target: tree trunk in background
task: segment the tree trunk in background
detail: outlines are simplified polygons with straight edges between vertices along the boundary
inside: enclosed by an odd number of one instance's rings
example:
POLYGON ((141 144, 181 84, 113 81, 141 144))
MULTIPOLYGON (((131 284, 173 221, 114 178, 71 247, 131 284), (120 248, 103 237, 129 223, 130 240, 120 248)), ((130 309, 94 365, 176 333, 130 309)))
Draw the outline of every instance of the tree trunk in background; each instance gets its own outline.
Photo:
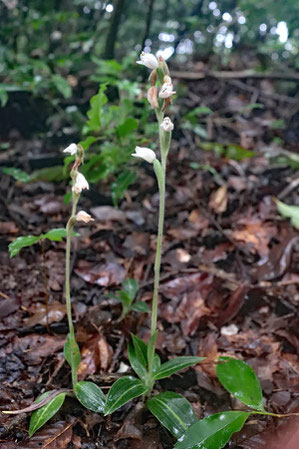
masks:
POLYGON ((148 0, 147 5, 146 24, 146 26, 144 36, 142 42, 141 49, 143 50, 145 46, 145 42, 146 40, 149 36, 152 19, 153 8, 154 6, 155 0, 148 0))
POLYGON ((104 51, 103 56, 104 59, 112 59, 114 58, 116 41, 122 14, 126 0, 116 0, 116 1, 114 5, 114 10, 110 25, 108 32, 104 51))

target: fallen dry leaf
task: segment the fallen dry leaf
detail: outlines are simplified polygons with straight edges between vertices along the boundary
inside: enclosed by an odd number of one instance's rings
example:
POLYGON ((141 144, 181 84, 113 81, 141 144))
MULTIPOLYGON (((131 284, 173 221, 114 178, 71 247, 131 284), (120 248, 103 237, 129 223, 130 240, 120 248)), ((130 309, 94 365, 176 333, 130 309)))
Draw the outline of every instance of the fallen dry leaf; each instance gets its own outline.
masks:
POLYGON ((227 195, 227 186, 225 185, 220 187, 215 191, 211 194, 209 202, 209 208, 213 210, 217 213, 220 214, 226 211, 227 207, 228 200, 227 195))
POLYGON ((110 365, 112 357, 113 352, 111 346, 107 342, 104 336, 99 333, 88 340, 83 346, 81 352, 81 361, 78 368, 78 375, 80 380, 82 380, 89 374, 93 374, 99 371, 107 371, 110 365))
POLYGON ((84 263, 84 267, 79 267, 75 269, 75 273, 81 278, 85 281, 90 283, 95 284, 106 287, 114 285, 118 285, 122 283, 125 276, 125 272, 124 268, 120 265, 114 262, 110 262, 105 264, 98 264, 94 266, 84 263))
POLYGON ((252 217, 245 220, 241 220, 237 223, 244 226, 242 229, 232 231, 230 235, 235 240, 240 242, 244 242, 248 247, 251 252, 255 252, 259 254, 261 258, 266 257, 269 253, 269 245, 270 241, 277 233, 277 228, 270 223, 264 222, 256 217, 252 217))
POLYGON ((53 323, 54 322, 58 322, 62 320, 66 313, 66 305, 56 301, 48 305, 48 310, 45 304, 36 303, 36 307, 37 311, 30 318, 25 321, 26 327, 32 327, 38 324, 44 325, 53 323), (47 317, 47 310, 48 312, 48 320, 47 317))

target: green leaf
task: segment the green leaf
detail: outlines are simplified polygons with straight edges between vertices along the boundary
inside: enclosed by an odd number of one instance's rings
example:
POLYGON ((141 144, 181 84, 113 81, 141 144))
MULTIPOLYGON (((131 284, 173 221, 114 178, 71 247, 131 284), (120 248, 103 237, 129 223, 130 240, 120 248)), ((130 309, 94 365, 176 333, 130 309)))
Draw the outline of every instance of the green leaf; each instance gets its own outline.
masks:
POLYGON ((62 77, 62 76, 58 74, 54 74, 52 77, 52 79, 53 83, 58 91, 62 94, 64 98, 69 98, 72 94, 72 90, 66 79, 62 77))
POLYGON ((250 413, 238 411, 229 411, 215 414, 198 421, 189 428, 178 440, 173 449, 220 449, 224 447, 229 440, 232 434, 240 430, 243 426, 250 413))
POLYGON ((295 228, 299 229, 299 206, 289 205, 286 204, 276 199, 275 201, 277 206, 277 208, 281 216, 286 217, 291 219, 291 223, 295 228))
POLYGON ((128 295, 125 291, 121 290, 119 292, 118 290, 118 295, 117 299, 122 302, 122 303, 128 311, 130 308, 130 306, 132 302, 131 298, 128 295))
POLYGON ((125 377, 118 379, 112 386, 108 393, 105 411, 105 415, 109 415, 122 406, 131 400, 145 393, 147 389, 143 382, 138 379, 131 376, 125 376, 125 377))
POLYGON ((86 381, 81 381, 76 384, 74 389, 77 398, 82 404, 82 405, 88 409, 98 413, 104 413, 105 411, 106 397, 102 391, 95 383, 86 381))
POLYGON ((128 170, 126 170, 120 174, 117 178, 116 181, 111 184, 111 191, 113 203, 116 208, 118 199, 122 198, 125 192, 129 186, 130 185, 135 181, 136 177, 136 173, 128 170))
POLYGON ((122 287, 123 289, 127 294, 132 301, 134 300, 138 291, 139 287, 138 281, 134 279, 128 278, 123 282, 122 287))
POLYGON ((116 133, 118 138, 124 137, 130 133, 134 130, 138 128, 138 120, 134 118, 130 117, 129 116, 121 125, 116 128, 116 133))
POLYGON ((16 256, 22 248, 30 246, 34 244, 39 240, 39 236, 35 236, 29 235, 27 236, 21 236, 17 238, 12 242, 9 245, 9 249, 10 257, 12 258, 16 256))
POLYGON ((156 371, 154 375, 154 379, 157 380, 165 378, 170 376, 176 372, 177 372, 185 368, 190 367, 204 360, 204 357, 186 356, 181 356, 183 357, 178 357, 170 360, 160 366, 160 368, 156 371))
POLYGON ((31 181, 41 181, 58 182, 68 178, 69 175, 66 173, 64 173, 64 169, 62 165, 57 165, 55 166, 47 167, 40 169, 34 171, 31 175, 31 181))
POLYGON ((139 302, 135 302, 131 307, 131 309, 135 311, 144 313, 148 313, 150 312, 150 308, 149 308, 148 304, 142 301, 137 301, 139 302))
POLYGON ((264 411, 262 389, 253 369, 243 361, 227 357, 221 357, 216 368, 217 375, 219 380, 226 390, 230 392, 235 397, 248 406, 256 410, 264 411))
MULTIPOLYGON (((158 333, 157 329, 152 336, 149 339, 147 346, 147 353, 146 358, 147 362, 151 360, 153 358, 154 360, 155 352, 155 346, 158 333)), ((154 372, 154 369, 153 370, 154 372)))
POLYGON ((107 87, 106 84, 101 84, 100 88, 97 94, 92 97, 90 101, 90 106, 91 106, 88 112, 87 111, 87 115, 89 119, 86 125, 88 131, 99 131, 99 130, 101 126, 101 122, 102 114, 104 113, 103 108, 103 107, 107 102, 107 97, 104 93, 107 87))
POLYGON ((80 350, 78 345, 75 339, 75 336, 71 333, 69 333, 66 338, 65 344, 64 347, 64 354, 67 361, 71 367, 71 368, 73 372, 77 372, 77 370, 81 360, 80 350))
POLYGON ((52 241, 62 241, 63 238, 66 238, 67 234, 66 229, 64 228, 55 228, 40 236, 44 239, 46 238, 52 241))
POLYGON ((30 182, 31 178, 31 176, 27 173, 17 168, 11 167, 3 167, 2 169, 3 173, 4 173, 11 176, 16 180, 23 183, 27 183, 30 182))
POLYGON ((128 356, 130 364, 132 368, 135 372, 141 379, 145 379, 146 375, 147 375, 146 362, 145 362, 143 353, 140 351, 139 347, 135 347, 130 343, 128 346, 128 356))
MULTIPOLYGON (((63 404, 65 397, 65 393, 61 393, 51 400, 50 402, 39 409, 34 411, 31 416, 29 428, 29 435, 30 437, 49 420, 53 417, 63 404)), ((44 397, 42 394, 37 401, 41 401, 44 397)))
POLYGON ((165 392, 152 397, 147 403, 148 407, 151 412, 160 422, 166 428, 177 438, 187 431, 188 428, 198 420, 191 405, 186 398, 179 394, 172 392, 165 392))
MULTIPOLYGON (((55 228, 45 233, 47 234, 41 234, 40 237, 41 239, 45 239, 46 238, 52 241, 62 241, 62 239, 67 237, 67 233, 65 228, 55 228)), ((72 232, 72 236, 78 236, 81 235, 75 232, 72 232)))

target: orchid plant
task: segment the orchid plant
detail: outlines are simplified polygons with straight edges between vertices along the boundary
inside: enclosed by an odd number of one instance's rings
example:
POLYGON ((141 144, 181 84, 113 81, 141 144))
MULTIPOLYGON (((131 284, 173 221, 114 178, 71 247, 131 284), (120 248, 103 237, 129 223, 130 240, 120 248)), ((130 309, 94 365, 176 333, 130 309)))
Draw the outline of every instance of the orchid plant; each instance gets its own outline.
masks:
MULTIPOLYGON (((152 164, 157 180, 160 196, 157 241, 154 269, 154 283, 151 319, 150 337, 147 343, 134 334, 128 348, 128 357, 132 368, 139 378, 127 375, 119 379, 111 386, 106 396, 98 385, 89 381, 78 381, 77 372, 81 359, 79 346, 76 341, 71 309, 70 270, 71 240, 77 222, 89 223, 94 219, 85 211, 76 212, 82 190, 89 189, 89 184, 79 169, 84 161, 84 148, 79 144, 71 144, 63 152, 76 158, 70 173, 72 184, 72 212, 65 229, 53 230, 40 236, 20 237, 10 244, 11 258, 22 248, 45 238, 60 240, 66 236, 65 293, 69 332, 64 346, 64 355, 71 369, 72 388, 45 392, 30 406, 21 410, 3 412, 13 414, 33 411, 30 422, 29 433, 30 437, 49 420, 61 407, 67 395, 75 396, 83 406, 94 412, 109 415, 131 400, 141 396, 151 412, 170 432, 177 440, 174 449, 193 449, 197 448, 220 449, 228 442, 232 434, 241 429, 247 419, 253 413, 279 417, 288 416, 275 414, 265 411, 260 383, 251 367, 242 361, 226 357, 220 358, 217 364, 217 375, 220 382, 228 392, 246 405, 250 409, 245 411, 230 411, 215 414, 199 420, 190 404, 185 397, 174 392, 164 392, 151 396, 155 382, 202 361, 203 357, 183 356, 172 359, 162 364, 159 356, 155 350, 157 337, 158 301, 165 208, 166 165, 174 126, 170 118, 165 115, 175 93, 167 65, 161 56, 157 59, 154 55, 142 53, 137 63, 145 66, 151 70, 149 78, 151 86, 148 91, 147 98, 156 116, 159 133, 160 147, 160 159, 152 149, 137 146, 132 156, 152 164)), ((131 310, 138 310, 137 303, 133 303, 138 289, 138 282, 128 278, 124 283, 116 298, 122 302, 123 310, 120 320, 131 310)))

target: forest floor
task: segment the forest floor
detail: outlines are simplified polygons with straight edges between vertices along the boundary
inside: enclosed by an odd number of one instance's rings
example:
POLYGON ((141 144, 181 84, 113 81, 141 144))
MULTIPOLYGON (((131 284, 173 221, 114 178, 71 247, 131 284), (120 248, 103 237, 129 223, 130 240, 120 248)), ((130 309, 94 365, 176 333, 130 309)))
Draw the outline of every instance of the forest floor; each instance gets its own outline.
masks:
MULTIPOLYGON (((299 412, 299 272, 299 233, 277 213, 274 196, 289 204, 298 204, 297 183, 298 173, 286 163, 293 153, 299 153, 297 134, 298 106, 283 93, 277 94, 274 80, 221 81, 211 78, 186 83, 188 96, 178 102, 174 111, 176 126, 168 163, 166 214, 160 291, 158 352, 164 361, 176 355, 203 355, 207 359, 195 367, 156 383, 156 391, 172 390, 185 395, 200 418, 219 411, 242 408, 242 404, 231 398, 216 380, 215 362, 219 356, 231 356, 245 360, 253 367, 261 383, 267 410, 279 413, 299 412), (179 131, 180 109, 190 110, 203 103, 216 112, 202 121, 209 141, 227 145, 221 147, 222 156, 201 149, 201 138, 188 128, 179 131), (232 143, 255 153, 252 158, 231 157, 232 143), (248 104, 262 103, 263 108, 249 109, 248 104), (283 130, 272 124, 284 120, 283 130)), ((13 259, 9 258, 7 244, 19 235, 36 234, 65 225, 69 215, 69 206, 62 201, 68 184, 41 182, 26 184, 17 183, 9 176, 1 175, 0 256, 0 332, 0 410, 23 408, 31 404, 42 391, 70 387, 70 370, 63 357, 63 342, 68 331, 64 301, 64 268, 65 242, 46 242, 42 252, 40 245, 25 249, 13 259)), ((89 225, 76 226, 81 238, 73 238, 71 290, 77 340, 81 348, 82 361, 79 367, 79 380, 93 380, 106 392, 113 381, 123 375, 118 371, 128 370, 127 346, 131 331, 146 340, 149 336, 149 317, 145 314, 132 312, 119 324, 120 305, 106 295, 118 289, 126 277, 136 278, 140 284, 138 299, 151 305, 158 205, 157 185, 151 167, 141 165, 137 180, 118 209, 109 205, 109 186, 92 185, 90 193, 82 195, 80 208, 92 213, 96 220, 89 225)), ((74 399, 68 398, 58 414, 28 441, 29 414, 11 416, 1 414, 0 449, 68 448, 153 449, 174 447, 174 440, 140 404, 139 400, 132 401, 107 418, 86 410, 74 399)), ((234 435, 228 447, 248 449, 279 449, 287 445, 280 439, 292 424, 293 418, 281 420, 253 416, 239 433, 234 435)), ((29 141, 15 143, 15 159, 31 146, 29 141)))

